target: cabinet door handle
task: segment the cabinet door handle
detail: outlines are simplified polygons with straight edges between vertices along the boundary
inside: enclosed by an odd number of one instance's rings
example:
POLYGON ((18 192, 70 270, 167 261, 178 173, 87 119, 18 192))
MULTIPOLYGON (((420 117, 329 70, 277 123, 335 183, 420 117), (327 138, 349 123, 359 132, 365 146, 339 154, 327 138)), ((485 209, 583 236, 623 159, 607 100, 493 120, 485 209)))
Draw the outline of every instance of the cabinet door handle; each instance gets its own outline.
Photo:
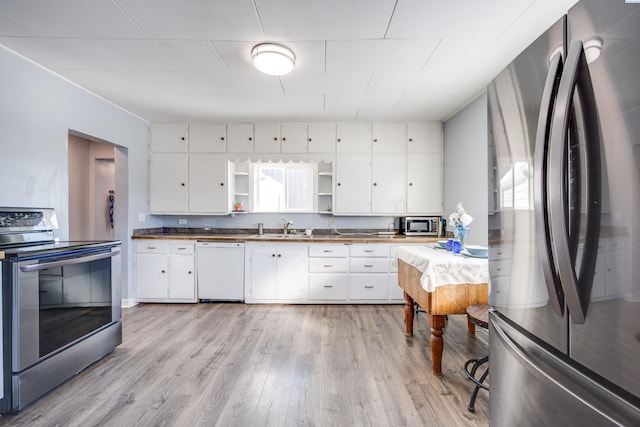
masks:
POLYGON ((252 137, 248 137, 248 140, 251 141, 254 139, 252 137))
POLYGON ((188 271, 188 274, 191 275, 192 273, 192 271, 188 271))
POLYGON ((408 141, 410 142, 413 142, 413 139, 411 138, 410 137, 408 141))
POLYGON ((374 288, 374 285, 364 285, 365 288, 369 289, 374 288))
POLYGON ((273 140, 276 141, 279 139, 276 137, 274 137, 273 140))
POLYGON ((373 184, 374 187, 378 185, 377 184, 375 181, 373 184))
POLYGON ((378 142, 378 140, 379 139, 375 138, 373 140, 374 144, 376 142, 378 142))
POLYGON ((225 140, 225 137, 220 137, 220 140, 223 141, 225 140))
POLYGON ((332 285, 324 285, 324 288, 331 288, 334 286, 332 285))
POLYGON ((282 137, 282 141, 286 141, 286 137, 282 137))
POLYGON ((312 142, 312 138, 308 138, 308 142, 312 142))
POLYGON ((221 181, 220 186, 224 186, 224 182, 222 182, 221 181))
POLYGON ((181 183, 181 185, 183 188, 186 184, 185 183, 181 183))
POLYGON ((275 257, 277 255, 273 254, 272 253, 272 257, 275 257))
POLYGON ((164 269, 160 271, 162 272, 160 273, 163 273, 164 275, 165 271, 164 269))
POLYGON ((283 256, 280 254, 278 254, 277 257, 280 258, 283 256))
POLYGON ((413 186, 413 183, 411 182, 410 181, 409 186, 413 186))

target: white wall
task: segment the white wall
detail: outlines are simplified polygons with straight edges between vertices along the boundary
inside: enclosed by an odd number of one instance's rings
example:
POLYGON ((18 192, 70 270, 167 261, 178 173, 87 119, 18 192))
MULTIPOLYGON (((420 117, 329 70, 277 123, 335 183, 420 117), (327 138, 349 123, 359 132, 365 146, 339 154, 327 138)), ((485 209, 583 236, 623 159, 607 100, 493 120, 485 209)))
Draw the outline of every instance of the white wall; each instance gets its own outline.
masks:
POLYGON ((0 192, 0 206, 55 207, 60 226, 57 235, 62 240, 67 239, 69 234, 68 208, 69 204, 68 163, 67 145, 70 131, 124 147, 116 151, 126 152, 129 167, 128 182, 124 183, 128 191, 126 227, 115 237, 123 241, 123 299, 132 298, 132 256, 129 247, 132 230, 136 228, 161 226, 161 218, 152 218, 147 223, 137 223, 138 213, 147 213, 147 151, 149 136, 149 123, 81 89, 56 75, 0 46, 0 68, 3 76, 0 80, 0 145, 2 160, 0 167, 0 181, 2 185, 0 192))
POLYGON ((444 212, 445 218, 455 210, 457 204, 461 202, 469 213, 474 217, 474 221, 471 225, 469 235, 469 243, 487 245, 488 221, 488 214, 487 127, 487 94, 483 94, 453 117, 444 123, 444 212))

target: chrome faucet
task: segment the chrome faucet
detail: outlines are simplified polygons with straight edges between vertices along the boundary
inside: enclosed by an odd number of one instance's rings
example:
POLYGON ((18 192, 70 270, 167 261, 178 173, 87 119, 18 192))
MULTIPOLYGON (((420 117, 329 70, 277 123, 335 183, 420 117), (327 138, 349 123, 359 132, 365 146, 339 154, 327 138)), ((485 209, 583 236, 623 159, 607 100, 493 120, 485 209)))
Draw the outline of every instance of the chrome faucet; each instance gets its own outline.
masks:
POLYGON ((284 219, 285 218, 281 218, 281 219, 283 222, 283 234, 287 235, 289 231, 288 229, 290 225, 293 225, 293 221, 284 219))

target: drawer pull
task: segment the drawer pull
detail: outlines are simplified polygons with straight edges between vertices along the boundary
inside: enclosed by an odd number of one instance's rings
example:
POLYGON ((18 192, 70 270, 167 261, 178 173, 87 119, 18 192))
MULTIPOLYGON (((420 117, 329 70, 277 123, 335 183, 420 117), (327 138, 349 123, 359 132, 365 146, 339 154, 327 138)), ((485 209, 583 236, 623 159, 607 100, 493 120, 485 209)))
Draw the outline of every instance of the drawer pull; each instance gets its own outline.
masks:
POLYGON ((323 267, 329 268, 333 266, 332 264, 324 264, 323 267))
POLYGON ((373 265, 367 264, 365 264, 364 267, 369 268, 373 267, 373 265))
POLYGON ((324 251, 323 249, 323 252, 328 253, 330 253, 334 251, 325 249, 324 251))
POLYGON ((155 250, 156 248, 157 247, 149 246, 146 248, 150 250, 155 250))
POLYGON ((366 253, 370 253, 374 252, 374 251, 370 249, 367 249, 363 251, 366 253))
POLYGON ((369 289, 374 288, 374 285, 364 285, 365 288, 369 289))
POLYGON ((324 288, 331 288, 334 286, 332 285, 324 285, 324 288))
POLYGON ((185 250, 188 248, 184 247, 178 247, 177 250, 185 250))

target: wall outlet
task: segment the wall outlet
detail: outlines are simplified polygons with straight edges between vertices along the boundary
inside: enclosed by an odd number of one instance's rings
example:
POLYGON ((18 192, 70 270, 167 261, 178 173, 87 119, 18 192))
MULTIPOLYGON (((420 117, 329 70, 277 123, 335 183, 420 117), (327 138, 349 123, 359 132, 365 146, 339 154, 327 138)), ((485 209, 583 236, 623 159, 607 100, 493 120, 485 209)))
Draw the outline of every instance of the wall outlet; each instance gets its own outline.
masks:
POLYGON ((138 216, 138 222, 142 222, 140 223, 146 222, 146 214, 144 213, 139 213, 138 216))
POLYGON ((188 223, 186 222, 188 222, 186 218, 182 218, 178 219, 178 221, 179 226, 180 225, 184 225, 188 223))

